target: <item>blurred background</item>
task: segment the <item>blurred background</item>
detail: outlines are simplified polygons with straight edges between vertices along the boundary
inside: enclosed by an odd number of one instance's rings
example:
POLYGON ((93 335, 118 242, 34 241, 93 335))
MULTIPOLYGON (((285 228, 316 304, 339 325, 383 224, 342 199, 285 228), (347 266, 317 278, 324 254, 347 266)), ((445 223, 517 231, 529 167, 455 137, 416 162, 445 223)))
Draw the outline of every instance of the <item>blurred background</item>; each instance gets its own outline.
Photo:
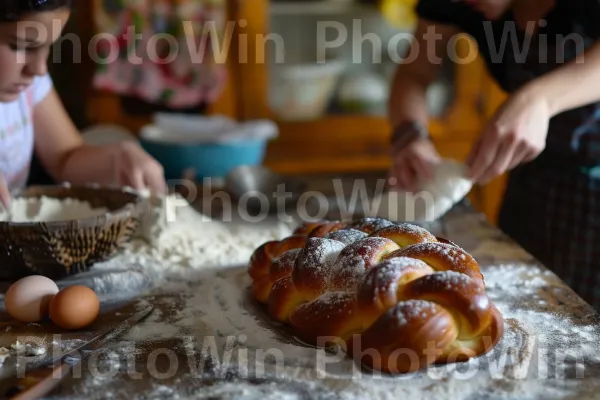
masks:
MULTIPOLYGON (((135 138, 144 138, 149 125, 156 124, 156 114, 223 119, 202 131, 203 141, 186 140, 163 124, 158 140, 154 129, 153 145, 178 145, 157 155, 172 175, 187 174, 198 179, 213 175, 219 177, 239 163, 261 164, 279 173, 300 176, 341 177, 384 176, 389 165, 388 146, 391 129, 386 118, 386 104, 392 77, 415 26, 414 0, 155 0, 139 1, 96 0, 78 3, 62 40, 56 46, 50 65, 54 82, 71 116, 82 131, 100 132, 109 140, 107 132, 127 131, 135 138), (97 40, 100 34, 122 35, 124 27, 133 25, 146 34, 167 33, 178 39, 181 52, 169 65, 144 61, 134 67, 121 57, 131 48, 119 41, 97 40), (239 132, 248 132, 246 124, 256 121, 270 121, 277 127, 277 137, 251 137, 246 145, 238 140, 229 147, 223 140, 215 142, 208 138, 239 127, 239 132), (199 32, 208 27, 215 30, 222 48, 207 44, 202 62, 191 60, 185 44, 191 39, 201 39, 199 32), (96 57, 112 55, 121 54, 109 63, 98 63, 96 57), (181 20, 191 21, 195 34, 181 27, 181 20)), ((446 63, 443 72, 427 94, 432 119, 430 131, 442 156, 461 160, 465 158, 484 123, 505 97, 487 75, 482 61, 478 58, 468 63, 446 63)), ((475 187, 468 198, 494 224, 504 185, 503 176, 487 185, 475 187)), ((469 37, 456 42, 458 54, 467 57, 475 48, 469 37)), ((164 51, 166 40, 152 43, 164 51)), ((31 177, 43 180, 43 170, 31 177)), ((192 119, 192 126, 206 122, 192 119)), ((188 123, 183 136, 189 139, 188 123)))

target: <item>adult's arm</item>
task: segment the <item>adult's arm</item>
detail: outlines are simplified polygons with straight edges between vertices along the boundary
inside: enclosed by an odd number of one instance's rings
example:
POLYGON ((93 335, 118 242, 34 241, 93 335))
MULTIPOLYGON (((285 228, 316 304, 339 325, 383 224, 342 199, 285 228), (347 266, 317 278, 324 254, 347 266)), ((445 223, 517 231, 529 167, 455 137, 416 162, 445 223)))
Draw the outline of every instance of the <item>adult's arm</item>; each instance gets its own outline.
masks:
POLYGON ((451 25, 439 24, 421 18, 418 22, 411 45, 407 54, 399 64, 393 79, 388 107, 390 123, 395 127, 406 121, 414 121, 426 125, 429 120, 426 100, 426 93, 429 86, 436 78, 447 55, 447 45, 452 36, 458 33, 457 29, 451 25))
POLYGON ((468 163, 470 167, 469 175, 474 181, 485 183, 522 163, 535 159, 545 148, 550 119, 559 113, 591 103, 600 101, 600 41, 591 46, 577 58, 552 71, 533 80, 514 93, 487 124, 482 136, 470 155, 468 163))
POLYGON ((551 116, 588 104, 600 101, 600 40, 579 55, 579 57, 552 71, 534 80, 524 88, 525 95, 541 99, 547 103, 551 116))
MULTIPOLYGON (((405 122, 417 123, 426 129, 429 117, 426 99, 426 93, 429 86, 436 78, 446 56, 447 46, 450 39, 457 31, 453 26, 431 22, 425 19, 420 19, 408 53, 397 69, 392 85, 388 108, 389 120, 394 130, 405 122)), ((432 170, 431 166, 439 161, 439 157, 435 148, 428 138, 410 138, 408 143, 400 137, 395 137, 396 141, 392 148, 392 162, 389 185, 397 189, 415 191, 418 178, 430 179, 432 175, 432 170)), ((405 134, 400 130, 401 135, 405 134)))

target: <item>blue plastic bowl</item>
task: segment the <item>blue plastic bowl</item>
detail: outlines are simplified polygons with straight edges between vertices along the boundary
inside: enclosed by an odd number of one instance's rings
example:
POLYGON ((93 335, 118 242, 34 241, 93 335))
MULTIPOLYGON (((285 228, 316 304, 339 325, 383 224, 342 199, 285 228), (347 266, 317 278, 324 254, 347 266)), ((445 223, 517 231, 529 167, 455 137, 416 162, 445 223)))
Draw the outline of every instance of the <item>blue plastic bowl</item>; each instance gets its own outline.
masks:
POLYGON ((200 143, 196 144, 184 143, 171 143, 163 141, 156 141, 146 140, 142 137, 140 141, 143 148, 159 162, 161 163, 165 171, 165 179, 170 180, 181 179, 186 171, 194 170, 196 180, 200 181, 205 178, 223 178, 233 169, 242 165, 249 165, 253 166, 263 164, 268 140, 260 139, 237 141, 229 143, 200 143))

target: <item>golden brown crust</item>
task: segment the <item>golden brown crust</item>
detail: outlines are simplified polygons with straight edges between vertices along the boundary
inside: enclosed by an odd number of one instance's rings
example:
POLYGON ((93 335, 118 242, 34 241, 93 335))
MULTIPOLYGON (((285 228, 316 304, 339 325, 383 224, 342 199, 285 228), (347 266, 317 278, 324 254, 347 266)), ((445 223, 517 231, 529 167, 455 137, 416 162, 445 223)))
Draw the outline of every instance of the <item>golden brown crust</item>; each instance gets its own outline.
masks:
POLYGON ((307 300, 311 300, 319 296, 324 293, 327 287, 327 280, 330 275, 332 266, 339 253, 344 247, 343 243, 329 239, 314 237, 310 237, 299 255, 292 274, 292 279, 296 288, 304 295, 307 300))
POLYGON ((382 261, 386 255, 399 248, 393 241, 386 238, 369 236, 342 248, 333 265, 329 281, 328 289, 332 291, 350 291, 355 292, 357 285, 368 269, 382 261))
POLYGON ((431 301, 453 311, 461 330, 457 339, 467 340, 479 335, 491 322, 491 304, 483 288, 478 282, 464 274, 453 271, 440 271, 419 278, 410 282, 403 287, 399 300, 408 299, 414 299, 431 301))
POLYGON ((335 343, 342 344, 348 355, 364 365, 379 371, 392 374, 412 372, 434 364, 462 361, 487 353, 499 342, 504 332, 503 318, 486 294, 484 280, 476 260, 462 248, 417 226, 409 224, 395 224, 379 218, 364 218, 348 224, 332 221, 304 224, 296 229, 293 235, 279 242, 267 242, 255 250, 248 264, 253 296, 266 305, 271 318, 289 325, 299 340, 317 346, 328 346, 335 343))
POLYGON ((255 250, 252 255, 249 262, 249 274, 252 279, 256 279, 260 277, 268 275, 268 272, 273 259, 274 251, 280 244, 280 242, 274 241, 270 241, 264 243, 255 250))
POLYGON ((370 235, 379 230, 389 226, 393 225, 393 223, 387 220, 381 218, 371 217, 366 217, 355 221, 349 224, 348 227, 356 229, 364 232, 370 235))
POLYGON ((273 266, 281 256, 290 250, 296 249, 300 250, 306 244, 306 237, 295 235, 287 238, 281 241, 269 241, 258 247, 253 253, 249 262, 249 274, 253 280, 251 290, 253 295, 259 302, 264 303, 266 302, 274 283, 281 277, 292 272, 293 266, 290 266, 289 272, 285 269, 286 265, 273 266))
POLYGON ((308 222, 301 224, 293 231, 293 235, 304 236, 308 236, 312 230, 313 231, 316 228, 328 222, 329 221, 323 221, 319 222, 308 222))
POLYGON ((298 257, 301 251, 301 248, 295 248, 285 252, 280 256, 274 259, 271 265, 269 275, 271 280, 273 284, 278 280, 284 277, 291 275, 298 257))
POLYGON ((370 269, 365 275, 357 289, 357 301, 359 305, 364 312, 375 312, 378 314, 397 304, 398 302, 398 291, 402 289, 408 283, 420 277, 433 273, 435 271, 425 263, 419 260, 405 257, 398 257, 391 259, 387 259, 370 269))
POLYGON ((461 248, 455 245, 447 244, 446 243, 420 243, 408 246, 389 254, 387 258, 402 257, 407 257, 422 260, 435 269, 439 271, 451 270, 463 273, 476 280, 483 281, 483 276, 480 271, 478 263, 471 255, 461 248))
POLYGON ((373 233, 372 236, 383 237, 391 239, 401 248, 418 243, 436 242, 438 241, 436 237, 424 228, 408 223, 401 223, 403 224, 391 225, 381 229, 373 233))
POLYGON ((267 300, 269 316, 278 321, 284 322, 288 321, 289 313, 305 301, 296 289, 292 281, 291 276, 287 276, 277 281, 273 286, 270 294, 267 300))
POLYGON ((361 321, 353 294, 341 292, 329 292, 310 302, 305 303, 299 306, 290 317, 290 324, 293 328, 296 335, 299 339, 309 344, 321 346, 327 346, 337 343, 343 342, 350 337, 351 334, 361 328, 361 321))
POLYGON ((385 312, 361 335, 354 336, 348 346, 352 358, 366 365, 372 369, 391 374, 414 372, 434 362, 447 346, 454 342, 458 334, 458 327, 455 323, 451 312, 443 307, 431 302, 415 300, 407 300, 399 303, 385 312))
POLYGON ((345 224, 338 222, 328 222, 318 226, 309 233, 307 237, 323 237, 330 233, 338 231, 344 228, 345 224))
POLYGON ((289 250, 302 248, 306 245, 307 237, 300 235, 293 235, 286 238, 279 242, 281 244, 277 247, 275 255, 273 256, 277 257, 289 250))

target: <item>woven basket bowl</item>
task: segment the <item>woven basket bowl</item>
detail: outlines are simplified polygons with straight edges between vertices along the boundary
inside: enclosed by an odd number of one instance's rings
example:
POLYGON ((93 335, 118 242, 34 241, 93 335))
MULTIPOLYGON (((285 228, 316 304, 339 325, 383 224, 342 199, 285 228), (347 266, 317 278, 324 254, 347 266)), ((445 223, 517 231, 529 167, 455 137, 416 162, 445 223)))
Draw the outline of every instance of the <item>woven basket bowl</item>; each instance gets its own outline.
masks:
POLYGON ((140 196, 136 193, 118 188, 111 188, 95 186, 80 186, 58 185, 56 186, 33 186, 24 190, 18 197, 47 197, 63 199, 70 198, 86 201, 96 208, 101 207, 110 210, 105 214, 77 220, 38 222, 12 222, 0 221, 0 278, 17 278, 33 274, 38 274, 57 279, 89 270, 95 263, 109 259, 132 239, 138 225, 137 213, 140 196))

